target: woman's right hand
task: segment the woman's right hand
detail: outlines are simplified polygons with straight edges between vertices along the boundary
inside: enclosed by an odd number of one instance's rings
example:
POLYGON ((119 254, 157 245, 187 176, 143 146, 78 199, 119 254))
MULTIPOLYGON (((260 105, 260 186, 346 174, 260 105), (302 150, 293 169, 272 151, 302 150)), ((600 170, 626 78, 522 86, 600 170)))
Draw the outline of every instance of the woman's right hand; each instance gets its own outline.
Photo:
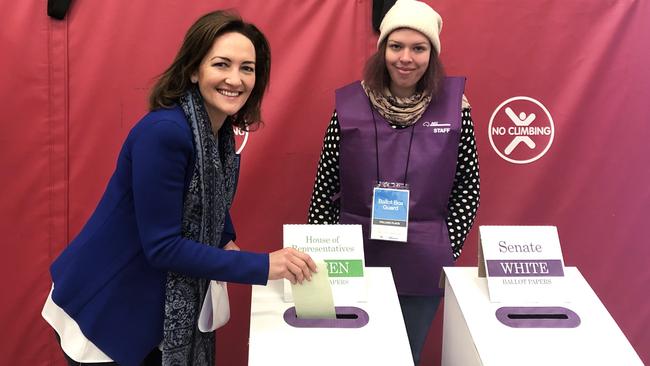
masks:
POLYGON ((297 283, 302 283, 304 279, 311 280, 311 273, 317 271, 317 266, 309 255, 292 248, 285 248, 269 254, 269 274, 268 279, 272 280, 285 278, 293 284, 297 283))

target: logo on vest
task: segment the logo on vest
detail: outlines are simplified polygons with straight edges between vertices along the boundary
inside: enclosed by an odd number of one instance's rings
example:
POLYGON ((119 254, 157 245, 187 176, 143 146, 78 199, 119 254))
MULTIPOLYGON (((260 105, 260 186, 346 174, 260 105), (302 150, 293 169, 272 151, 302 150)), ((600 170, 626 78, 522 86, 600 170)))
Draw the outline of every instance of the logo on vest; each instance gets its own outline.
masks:
POLYGON ((440 133, 449 133, 451 129, 451 124, 447 123, 440 123, 437 121, 429 122, 431 121, 426 121, 421 124, 425 127, 428 127, 432 129, 433 133, 439 134, 440 133))
POLYGON ((500 104, 493 113, 489 123, 488 130, 489 140, 496 153, 505 160, 515 164, 524 164, 531 163, 539 159, 550 149, 554 136, 554 124, 551 115, 546 107, 540 102, 532 98, 524 96, 518 96, 509 99, 500 104))
POLYGON ((249 132, 245 131, 243 131, 237 127, 233 126, 233 130, 235 139, 235 149, 237 154, 240 154, 246 145, 249 136, 249 132))

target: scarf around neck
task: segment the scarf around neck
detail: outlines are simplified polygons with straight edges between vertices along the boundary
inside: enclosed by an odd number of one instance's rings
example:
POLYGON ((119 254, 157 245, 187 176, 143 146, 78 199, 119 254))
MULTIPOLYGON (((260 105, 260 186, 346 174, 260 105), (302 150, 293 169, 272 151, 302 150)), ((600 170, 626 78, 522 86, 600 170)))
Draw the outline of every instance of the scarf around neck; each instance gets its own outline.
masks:
POLYGON ((431 96, 421 93, 417 93, 409 97, 401 97, 393 96, 388 87, 381 94, 367 87, 363 81, 361 83, 364 91, 379 114, 389 122, 395 125, 406 127, 413 124, 423 115, 431 100, 431 96))
MULTIPOLYGON (((215 247, 219 245, 224 224, 226 212, 231 205, 234 193, 236 176, 238 171, 239 157, 235 154, 234 133, 228 117, 215 136, 200 93, 194 86, 180 98, 180 104, 192 131, 195 156, 192 169, 193 173, 185 193, 183 209, 182 230, 182 237, 204 244, 215 247)), ((166 282, 165 301, 165 316, 163 328, 162 357, 162 366, 213 366, 215 361, 214 332, 204 333, 199 331, 197 323, 203 300, 208 288, 209 280, 191 277, 169 271, 166 282)))

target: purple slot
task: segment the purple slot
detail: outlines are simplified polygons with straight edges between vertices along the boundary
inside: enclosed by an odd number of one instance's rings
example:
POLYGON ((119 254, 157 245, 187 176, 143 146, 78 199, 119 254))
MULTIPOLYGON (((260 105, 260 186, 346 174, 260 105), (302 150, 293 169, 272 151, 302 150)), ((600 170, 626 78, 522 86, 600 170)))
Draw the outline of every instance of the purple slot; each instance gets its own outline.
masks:
POLYGON ((369 321, 369 316, 365 310, 355 307, 335 307, 336 319, 302 319, 297 317, 295 307, 290 307, 284 313, 283 318, 290 326, 301 328, 360 328, 366 325, 369 321))
POLYGON ((563 307, 502 307, 496 310, 496 316, 499 321, 505 325, 515 328, 574 328, 579 326, 581 321, 579 316, 571 310, 563 307))

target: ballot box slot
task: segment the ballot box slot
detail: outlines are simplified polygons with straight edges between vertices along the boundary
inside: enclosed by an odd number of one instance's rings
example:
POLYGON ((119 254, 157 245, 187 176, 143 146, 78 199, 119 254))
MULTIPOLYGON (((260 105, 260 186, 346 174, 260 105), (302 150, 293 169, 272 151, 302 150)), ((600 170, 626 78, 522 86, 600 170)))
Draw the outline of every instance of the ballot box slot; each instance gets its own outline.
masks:
POLYGON ((520 319, 568 319, 568 316, 564 314, 507 314, 508 318, 517 320, 520 319))
POLYGON ((324 319, 312 318, 306 319, 297 317, 295 307, 290 307, 284 312, 283 317, 286 323, 294 327, 303 328, 360 328, 369 323, 369 317, 367 312, 361 308, 349 306, 335 306, 336 319, 324 319))
POLYGON ((509 306, 507 307, 501 307, 496 310, 495 314, 498 320, 504 325, 515 328, 574 328, 580 326, 580 318, 577 313, 565 307, 557 306, 509 306))

